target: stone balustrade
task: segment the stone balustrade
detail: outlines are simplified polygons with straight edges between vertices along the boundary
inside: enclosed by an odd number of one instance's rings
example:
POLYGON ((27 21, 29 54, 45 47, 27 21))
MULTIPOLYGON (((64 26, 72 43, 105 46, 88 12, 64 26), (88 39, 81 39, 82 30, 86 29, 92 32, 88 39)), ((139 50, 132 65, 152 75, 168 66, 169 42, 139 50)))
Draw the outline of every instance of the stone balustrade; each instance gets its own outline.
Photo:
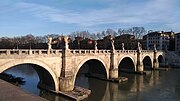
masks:
POLYGON ((62 53, 62 50, 52 50, 50 51, 42 49, 31 49, 33 50, 29 49, 0 49, 0 55, 34 55, 49 54, 58 54, 62 53))
MULTIPOLYGON (((75 50, 70 50, 71 53, 76 54, 86 54, 97 53, 101 53, 106 54, 111 53, 111 50, 81 50, 73 49, 75 50)), ((135 53, 138 51, 136 50, 115 50, 115 53, 135 53)), ((152 51, 148 50, 150 51, 142 51, 145 52, 154 52, 152 51)))
POLYGON ((116 50, 116 53, 136 53, 136 50, 116 50))
POLYGON ((153 50, 141 50, 141 52, 146 53, 153 52, 153 50))
POLYGON ((76 54, 86 54, 99 53, 104 53, 102 54, 110 53, 112 51, 110 50, 80 50, 74 49, 76 50, 70 50, 71 53, 76 54))
MULTIPOLYGON (((56 49, 49 51, 45 49, 0 49, 0 55, 16 55, 14 54, 23 55, 34 55, 49 54, 61 54, 62 52, 62 50, 58 49, 60 50, 54 50, 56 49)), ((76 49, 72 49, 68 51, 70 51, 70 53, 75 54, 89 54, 98 53, 107 54, 111 53, 111 50, 82 50, 76 49)), ((115 50, 115 53, 135 53, 138 51, 136 50, 115 50)), ((145 53, 152 52, 154 51, 152 50, 142 50, 141 52, 145 53)), ((162 51, 157 51, 160 52, 162 51)))

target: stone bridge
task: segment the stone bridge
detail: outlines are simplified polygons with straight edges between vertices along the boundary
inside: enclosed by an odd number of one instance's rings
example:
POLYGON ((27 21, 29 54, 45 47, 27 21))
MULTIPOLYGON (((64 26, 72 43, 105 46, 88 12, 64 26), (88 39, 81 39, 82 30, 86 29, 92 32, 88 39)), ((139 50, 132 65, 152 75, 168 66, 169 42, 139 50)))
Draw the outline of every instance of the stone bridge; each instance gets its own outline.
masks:
POLYGON ((101 74, 102 72, 104 74, 106 79, 117 78, 119 77, 121 68, 132 67, 133 72, 143 72, 145 68, 149 66, 152 70, 153 69, 160 67, 158 66, 165 63, 165 54, 163 51, 139 50, 97 50, 99 49, 91 50, 74 50, 66 48, 64 49, 60 50, 31 50, 33 49, 25 50, 21 49, 17 50, 4 49, 0 49, 0 73, 1 73, 7 70, 12 67, 19 65, 25 64, 29 64, 34 65, 34 69, 36 70, 38 74, 40 79, 39 86, 51 90, 58 92, 59 91, 70 91, 74 89, 75 81, 76 81, 76 77, 80 69, 87 63, 91 64, 91 66, 89 65, 90 72, 97 73, 101 74))

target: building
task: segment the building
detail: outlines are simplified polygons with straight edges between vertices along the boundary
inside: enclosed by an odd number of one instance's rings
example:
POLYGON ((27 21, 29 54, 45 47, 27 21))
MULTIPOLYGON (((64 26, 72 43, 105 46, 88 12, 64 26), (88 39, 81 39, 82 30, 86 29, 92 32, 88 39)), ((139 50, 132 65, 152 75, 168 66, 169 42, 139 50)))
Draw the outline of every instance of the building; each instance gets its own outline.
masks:
POLYGON ((112 47, 111 41, 113 38, 114 42, 115 49, 121 50, 122 48, 122 43, 124 43, 124 49, 129 50, 136 50, 137 48, 138 43, 139 41, 142 45, 142 39, 136 39, 134 35, 126 34, 121 35, 116 37, 114 37, 110 35, 104 37, 103 39, 97 40, 98 49, 111 49, 112 47))
POLYGON ((142 43, 142 39, 136 39, 134 35, 126 34, 125 34, 115 37, 115 45, 116 49, 122 49, 122 43, 124 43, 124 49, 129 50, 136 50, 137 48, 137 46, 138 42, 142 43))
POLYGON ((75 49, 80 49, 81 44, 80 46, 80 44, 83 39, 83 37, 75 37, 75 39, 72 43, 72 48, 75 49))
POLYGON ((90 38, 87 38, 83 39, 80 43, 80 49, 94 49, 95 45, 95 40, 89 39, 90 38))
POLYGON ((156 45, 156 48, 159 50, 168 50, 166 49, 170 50, 174 50, 175 44, 174 46, 175 40, 174 36, 175 34, 175 33, 171 31, 169 32, 158 31, 154 32, 149 32, 147 35, 143 36, 143 45, 144 49, 150 50, 154 49, 154 45, 156 45))
POLYGON ((176 51, 180 52, 180 33, 176 33, 178 34, 175 34, 175 51, 176 51))
POLYGON ((105 48, 104 40, 103 39, 99 39, 98 41, 97 39, 97 48, 100 49, 105 49, 104 46, 105 48))
POLYGON ((107 36, 106 36, 102 39, 97 40, 97 45, 98 49, 111 49, 112 45, 111 44, 111 39, 114 39, 114 37, 110 35, 109 35, 107 36))
POLYGON ((73 46, 69 48, 76 49, 94 49, 95 40, 94 40, 87 38, 79 37, 75 37, 75 40, 71 43, 72 45, 73 46))

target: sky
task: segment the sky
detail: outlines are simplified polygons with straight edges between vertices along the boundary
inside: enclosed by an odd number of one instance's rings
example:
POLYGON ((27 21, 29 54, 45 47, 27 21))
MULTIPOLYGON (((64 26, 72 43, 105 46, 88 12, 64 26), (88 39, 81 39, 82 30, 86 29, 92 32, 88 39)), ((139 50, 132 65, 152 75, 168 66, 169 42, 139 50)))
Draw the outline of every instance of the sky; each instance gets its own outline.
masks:
POLYGON ((173 30, 175 32, 180 32, 180 0, 0 0, 0 37, 6 37, 21 36, 29 34, 34 34, 32 35, 38 36, 50 34, 62 34, 66 35, 76 31, 88 31, 94 33, 100 32, 109 28, 116 30, 119 28, 143 27, 147 30, 160 31, 169 31, 173 30))

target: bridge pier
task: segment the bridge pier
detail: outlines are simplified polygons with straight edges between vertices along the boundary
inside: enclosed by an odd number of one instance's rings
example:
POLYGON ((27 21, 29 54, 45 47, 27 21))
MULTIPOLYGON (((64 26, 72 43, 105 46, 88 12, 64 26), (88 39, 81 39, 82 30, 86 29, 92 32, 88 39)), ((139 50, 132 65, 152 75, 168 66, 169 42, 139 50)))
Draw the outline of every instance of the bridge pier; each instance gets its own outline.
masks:
POLYGON ((144 68, 142 64, 143 63, 137 62, 136 68, 137 68, 136 72, 143 72, 144 70, 144 68))
POLYGON ((73 76, 69 76, 67 77, 60 77, 59 80, 60 84, 59 82, 59 87, 60 89, 58 90, 62 91, 66 91, 64 92, 68 91, 72 91, 74 89, 73 76))
POLYGON ((64 47, 62 53, 62 67, 61 74, 59 80, 60 84, 59 82, 59 90, 62 91, 72 91, 74 88, 74 82, 73 78, 74 80, 73 76, 74 78, 72 71, 70 63, 67 61, 71 59, 71 56, 68 54, 70 54, 68 42, 68 37, 64 36, 63 38, 64 42, 64 47))
POLYGON ((155 69, 159 68, 159 64, 156 58, 155 60, 154 58, 153 63, 153 69, 155 69))
POLYGON ((118 68, 117 63, 115 52, 115 49, 113 48, 112 47, 110 59, 110 64, 109 75, 109 79, 115 79, 119 77, 118 73, 118 69, 117 66, 118 68))
POLYGON ((118 78, 118 68, 114 68, 116 69, 110 69, 109 72, 109 77, 110 79, 114 79, 118 78))
POLYGON ((159 64, 157 58, 157 52, 156 48, 154 48, 154 52, 153 63, 153 69, 155 69, 159 68, 159 64))
POLYGON ((137 59, 136 68, 135 72, 143 73, 144 69, 141 57, 141 49, 142 48, 138 47, 137 52, 137 59))
POLYGON ((155 60, 154 58, 153 63, 153 69, 155 69, 159 68, 159 64, 156 58, 155 60))

